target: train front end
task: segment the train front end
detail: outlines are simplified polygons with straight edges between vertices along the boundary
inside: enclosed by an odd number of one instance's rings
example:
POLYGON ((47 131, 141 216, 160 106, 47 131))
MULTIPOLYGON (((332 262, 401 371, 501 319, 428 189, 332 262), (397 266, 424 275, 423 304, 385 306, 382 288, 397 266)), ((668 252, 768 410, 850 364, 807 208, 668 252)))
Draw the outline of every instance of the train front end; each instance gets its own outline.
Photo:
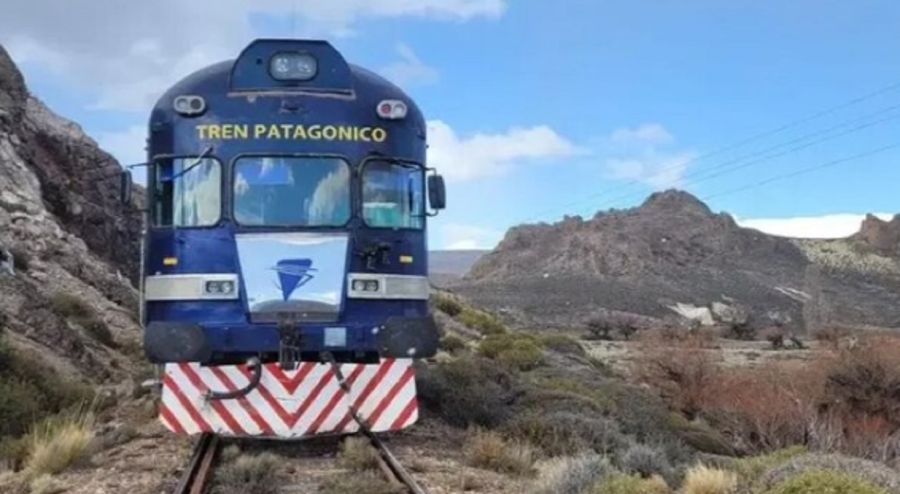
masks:
POLYGON ((346 432, 348 407, 357 401, 361 412, 368 407, 375 429, 391 430, 411 424, 415 393, 410 359, 433 356, 439 336, 428 306, 426 219, 444 204, 443 179, 425 167, 425 122, 416 104, 396 86, 364 69, 349 65, 331 45, 323 41, 256 40, 236 60, 211 66, 178 82, 157 102, 150 120, 148 146, 147 228, 143 248, 144 352, 152 362, 165 364, 163 421, 175 432, 213 431, 238 435, 299 436, 329 430, 346 432), (339 374, 356 386, 357 396, 340 396, 339 374))

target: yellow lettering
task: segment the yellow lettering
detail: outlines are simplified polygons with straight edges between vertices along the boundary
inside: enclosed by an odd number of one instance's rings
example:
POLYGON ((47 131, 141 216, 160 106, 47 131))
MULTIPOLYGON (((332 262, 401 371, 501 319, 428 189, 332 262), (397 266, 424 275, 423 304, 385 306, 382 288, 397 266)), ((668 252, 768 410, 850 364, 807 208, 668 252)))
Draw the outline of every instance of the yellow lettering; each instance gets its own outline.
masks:
POLYGON ((370 127, 363 127, 359 129, 359 140, 367 142, 371 142, 371 136, 372 128, 370 127))
POLYGON ((281 137, 279 133, 279 126, 275 124, 271 124, 273 125, 270 125, 269 130, 267 136, 268 139, 280 139, 281 137))
POLYGON ((210 139, 221 139, 221 126, 219 125, 210 125, 208 129, 208 134, 210 139))
POLYGON ((353 140, 353 127, 349 126, 339 126, 338 129, 338 134, 337 138, 340 140, 353 140))
POLYGON ((234 129, 235 137, 241 139, 248 139, 248 125, 244 124, 235 124, 234 129))
POLYGON ((196 128, 198 132, 198 140, 202 140, 206 139, 206 132, 208 125, 203 124, 205 125, 197 125, 196 128))
POLYGON ((234 125, 232 124, 226 124, 222 125, 222 139, 233 139, 234 137, 233 131, 234 125))
POLYGON ((327 125, 322 130, 322 136, 327 140, 334 140, 337 135, 337 130, 333 125, 327 125))
POLYGON ((387 134, 386 130, 379 127, 377 127, 372 130, 372 139, 376 142, 383 142, 386 140, 387 134))
POLYGON ((266 130, 266 125, 260 124, 255 124, 254 127, 254 138, 259 138, 263 136, 266 130))
POLYGON ((282 124, 280 125, 283 135, 282 133, 282 138, 287 139, 288 139, 291 134, 291 129, 293 126, 293 124, 282 124))
POLYGON ((321 139, 321 125, 313 125, 309 127, 308 131, 308 135, 310 139, 318 140, 321 139))
POLYGON ((305 139, 307 138, 305 129, 306 128, 302 125, 299 124, 295 126, 293 136, 294 139, 305 139))

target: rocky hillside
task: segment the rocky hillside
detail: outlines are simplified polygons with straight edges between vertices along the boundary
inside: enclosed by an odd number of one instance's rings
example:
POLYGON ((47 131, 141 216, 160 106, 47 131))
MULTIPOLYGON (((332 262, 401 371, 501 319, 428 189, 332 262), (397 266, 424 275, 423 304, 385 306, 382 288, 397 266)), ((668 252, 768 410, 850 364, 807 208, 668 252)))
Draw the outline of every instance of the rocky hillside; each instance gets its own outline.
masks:
POLYGON ((786 239, 738 226, 729 214, 712 212, 708 206, 684 191, 669 191, 652 194, 640 207, 598 213, 593 218, 569 217, 555 224, 523 225, 510 229, 496 249, 479 260, 456 290, 525 324, 568 326, 581 324, 597 314, 619 313, 634 314, 660 319, 677 315, 715 314, 716 308, 740 306, 748 310, 754 325, 786 324, 802 330, 830 324, 888 327, 900 327, 900 245, 897 235, 900 218, 887 223, 870 216, 859 234, 849 239, 820 241, 786 239))
POLYGON ((95 383, 120 377, 138 361, 137 293, 130 280, 136 278, 140 219, 137 208, 120 206, 117 198, 119 165, 76 125, 52 113, 42 102, 29 94, 22 76, 4 49, 0 46, 0 246, 15 254, 16 276, 0 276, 0 331, 3 345, 32 362, 56 369, 61 376, 95 383))
POLYGON ((454 282, 466 274, 477 261, 485 254, 490 251, 482 250, 435 250, 429 252, 429 276, 433 284, 441 286, 454 282))

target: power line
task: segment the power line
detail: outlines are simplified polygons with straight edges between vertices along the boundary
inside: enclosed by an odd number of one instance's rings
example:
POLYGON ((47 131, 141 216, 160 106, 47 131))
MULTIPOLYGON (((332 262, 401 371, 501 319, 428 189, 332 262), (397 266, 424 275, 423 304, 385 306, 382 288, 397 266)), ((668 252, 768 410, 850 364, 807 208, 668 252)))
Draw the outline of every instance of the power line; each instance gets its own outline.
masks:
POLYGON ((900 143, 893 144, 870 150, 851 156, 830 161, 791 172, 770 177, 760 181, 739 187, 705 196, 701 199, 704 201, 760 187, 770 183, 791 178, 802 175, 808 174, 816 171, 877 154, 893 149, 900 148, 900 143))
MULTIPOLYGON (((774 128, 767 130, 700 155, 685 162, 666 167, 658 171, 657 175, 683 167, 722 153, 745 146, 745 145, 785 131, 801 125, 890 92, 900 89, 900 82, 896 82, 833 106, 810 114, 774 128)), ((614 186, 572 202, 566 203, 552 209, 548 209, 526 218, 523 222, 537 220, 549 213, 554 213, 562 209, 583 203, 594 198, 602 196, 615 191, 630 187, 641 182, 639 179, 633 179, 618 186, 614 186)))

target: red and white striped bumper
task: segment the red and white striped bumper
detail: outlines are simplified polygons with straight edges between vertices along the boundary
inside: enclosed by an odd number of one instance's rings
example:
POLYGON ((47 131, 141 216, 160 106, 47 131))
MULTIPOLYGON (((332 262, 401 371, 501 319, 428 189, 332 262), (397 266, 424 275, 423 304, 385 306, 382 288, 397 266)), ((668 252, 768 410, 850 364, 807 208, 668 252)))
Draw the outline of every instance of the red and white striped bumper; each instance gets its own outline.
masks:
POLYGON ((341 371, 351 387, 350 400, 342 390, 329 364, 301 363, 295 371, 283 371, 278 364, 264 364, 260 384, 243 398, 223 400, 207 400, 207 391, 227 392, 242 388, 249 383, 251 371, 244 366, 235 365, 204 367, 196 363, 166 364, 164 372, 160 420, 170 431, 180 434, 194 434, 206 432, 235 436, 254 436, 297 438, 319 434, 356 432, 359 426, 350 416, 350 401, 375 432, 399 430, 414 424, 418 417, 414 372, 411 359, 385 359, 377 364, 341 364, 341 371))

